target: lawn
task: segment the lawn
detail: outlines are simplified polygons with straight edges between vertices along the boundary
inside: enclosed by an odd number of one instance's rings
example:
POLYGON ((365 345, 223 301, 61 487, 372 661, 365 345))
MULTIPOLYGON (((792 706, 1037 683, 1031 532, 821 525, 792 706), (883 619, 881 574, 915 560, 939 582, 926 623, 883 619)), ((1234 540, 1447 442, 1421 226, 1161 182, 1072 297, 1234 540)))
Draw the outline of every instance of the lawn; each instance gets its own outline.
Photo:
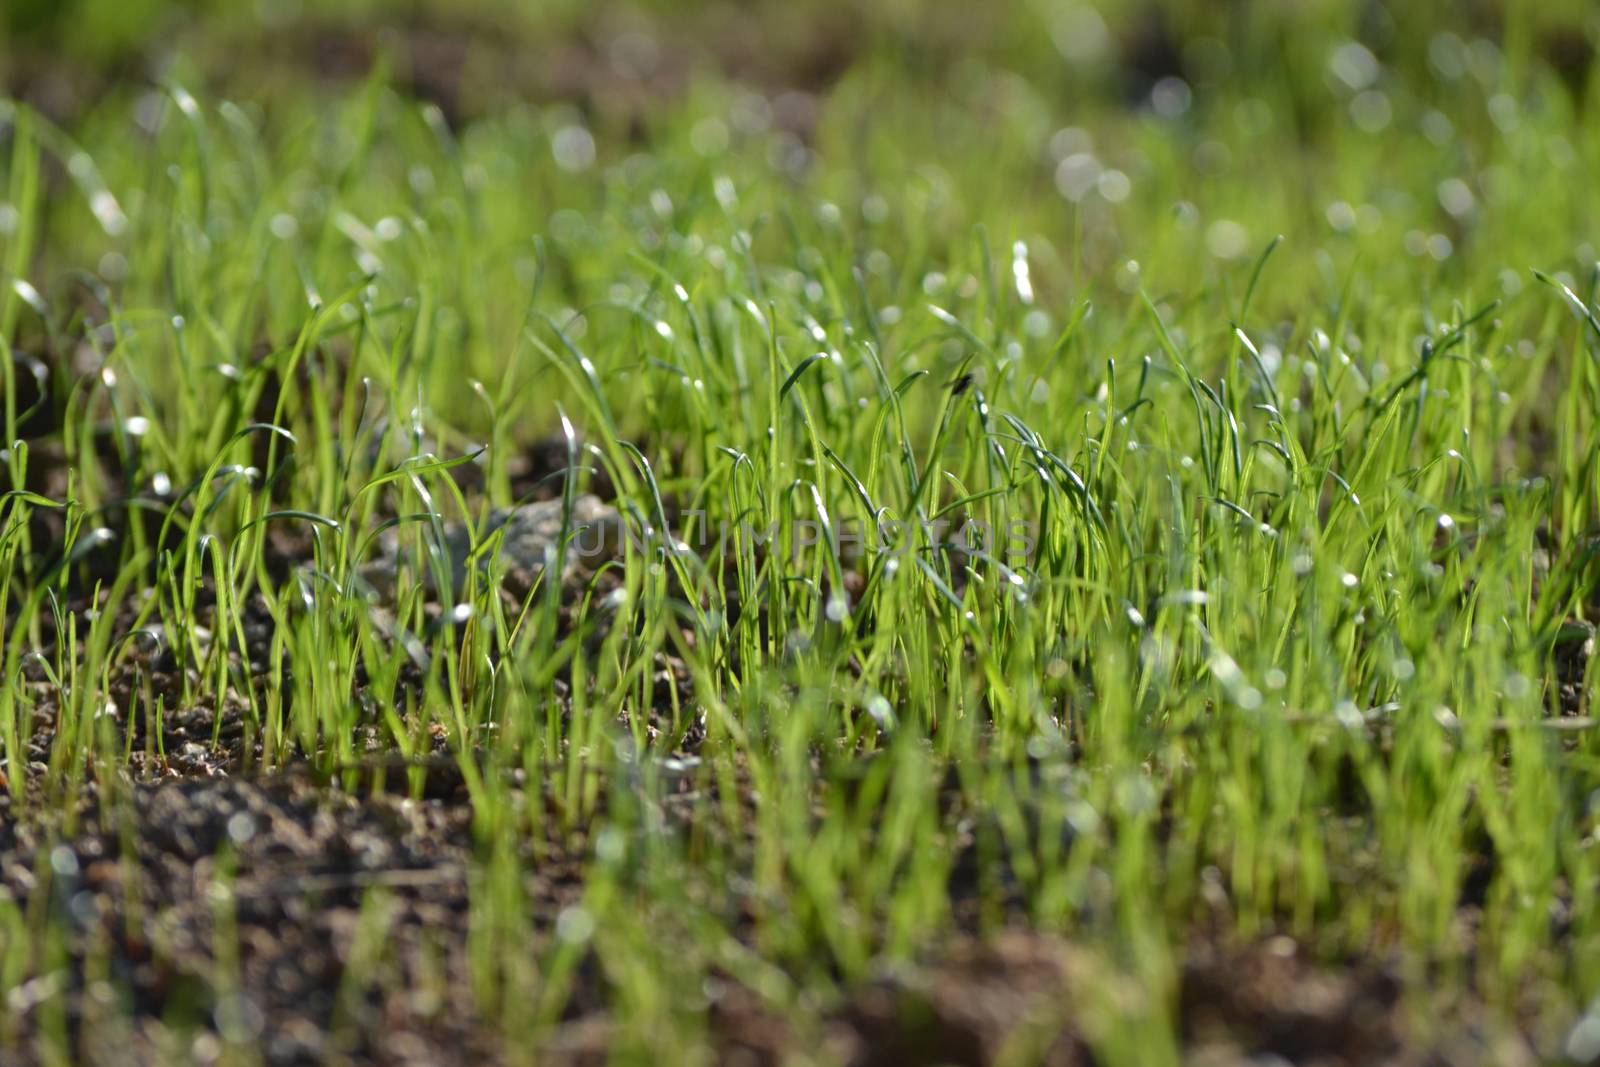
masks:
POLYGON ((0 669, 0 1062, 27 1064, 1511 1064, 1600 1062, 1600 735, 1593 705, 1600 598, 1600 19, 1587 3, 925 3, 257 4, 15 0, 0 15, 0 669))

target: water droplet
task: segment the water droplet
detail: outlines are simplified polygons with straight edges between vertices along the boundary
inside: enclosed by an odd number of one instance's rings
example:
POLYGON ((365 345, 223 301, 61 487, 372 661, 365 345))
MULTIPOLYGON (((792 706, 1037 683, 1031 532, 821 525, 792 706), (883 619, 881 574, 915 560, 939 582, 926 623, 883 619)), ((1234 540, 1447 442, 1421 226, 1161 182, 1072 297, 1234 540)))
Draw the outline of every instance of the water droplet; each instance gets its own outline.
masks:
POLYGON ((1469 215, 1475 206, 1475 198, 1469 186, 1459 178, 1450 178, 1439 183, 1436 192, 1439 203, 1450 215, 1459 218, 1469 215))
POLYGON ((897 725, 895 715, 892 707, 888 700, 880 694, 876 694, 867 702, 866 710, 882 730, 892 732, 897 725))
POLYGON ((127 226, 127 219, 115 198, 109 191, 102 189, 94 192, 90 199, 91 211, 109 236, 115 237, 124 232, 127 226))
POLYGON ((1128 198, 1132 190, 1131 181, 1125 173, 1116 169, 1109 169, 1100 174, 1096 182, 1096 188, 1100 196, 1110 203, 1120 203, 1128 198))
POLYGON ((596 157, 596 145, 592 135, 584 126, 573 124, 558 129, 551 139, 552 153, 559 167, 570 172, 579 172, 592 166, 596 157))
POLYGON ((254 836, 256 829, 255 819, 250 813, 240 811, 230 817, 227 823, 227 834, 230 840, 236 845, 243 845, 254 836))
POLYGON ((595 922, 591 913, 581 906, 573 905, 565 908, 559 913, 556 923, 556 934, 560 940, 569 944, 583 944, 589 940, 595 929, 595 922))
POLYGON ((1368 48, 1356 41, 1349 41, 1335 49, 1329 59, 1329 69, 1333 76, 1351 90, 1366 90, 1377 80, 1380 70, 1379 60, 1368 48))
POLYGON ((1064 198, 1075 203, 1082 201, 1095 186, 1101 174, 1101 167, 1097 159, 1089 152, 1078 152, 1064 157, 1056 167, 1054 179, 1057 190, 1064 198))
POLYGON ((1247 230, 1240 223, 1227 219, 1214 221, 1206 230, 1206 242, 1208 250, 1215 256, 1222 259, 1233 259, 1241 257, 1247 251, 1250 238, 1247 230))
POLYGON ((62 844, 53 848, 50 854, 50 865, 55 874, 64 878, 69 878, 77 876, 80 869, 78 860, 74 851, 69 846, 62 844))
POLYGON ((1192 92, 1187 82, 1177 76, 1167 76, 1158 80, 1152 88, 1150 98, 1152 109, 1163 118, 1175 119, 1187 112, 1192 101, 1192 92))

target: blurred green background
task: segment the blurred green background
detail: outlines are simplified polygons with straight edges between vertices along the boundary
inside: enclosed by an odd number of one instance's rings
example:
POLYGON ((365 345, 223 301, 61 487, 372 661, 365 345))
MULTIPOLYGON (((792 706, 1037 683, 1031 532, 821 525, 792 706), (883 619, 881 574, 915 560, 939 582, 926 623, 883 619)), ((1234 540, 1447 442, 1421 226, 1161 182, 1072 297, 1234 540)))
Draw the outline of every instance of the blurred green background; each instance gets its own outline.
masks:
MULTIPOLYGON (((1354 3, 1331 0, 1130 3, 813 0, 802 3, 371 2, 11 0, 3 7, 0 88, 66 132, 47 146, 44 207, 26 274, 50 302, 73 304, 75 268, 92 263, 128 306, 164 306, 178 299, 161 263, 175 219, 189 219, 193 277, 259 283, 264 306, 236 314, 234 348, 291 338, 303 311, 293 299, 307 278, 329 292, 353 284, 344 219, 420 218, 457 235, 454 263, 435 262, 443 306, 466 310, 459 359, 427 383, 443 409, 470 414, 461 371, 490 378, 518 334, 528 279, 538 274, 549 308, 578 307, 616 285, 651 286, 624 248, 697 263, 688 242, 720 243, 719 178, 734 184, 760 259, 788 263, 796 233, 850 255, 885 306, 911 307, 1020 240, 1029 248, 1043 336, 1084 298, 1107 310, 1134 304, 1137 290, 1205 302, 1242 285, 1241 270, 1278 233, 1288 238, 1259 308, 1284 323, 1298 318, 1308 295, 1334 315, 1352 283, 1446 316, 1448 300, 1517 297, 1534 267, 1577 279, 1589 274, 1600 242, 1600 204, 1589 190, 1600 153, 1595 127, 1600 10, 1588 0, 1354 3), (185 95, 215 118, 191 132, 172 104, 185 95), (180 182, 159 179, 153 159, 201 160, 180 182), (132 222, 106 228, 101 180, 132 222), (276 239, 279 216, 300 238, 276 239)), ((963 290, 943 295, 957 311, 975 299, 963 290)), ((23 349, 45 353, 43 337, 23 338, 23 349)))
POLYGON ((1325 42, 1343 38, 1362 43, 1390 75, 1420 88, 1450 45, 1437 35, 1491 42, 1503 51, 1512 78, 1538 61, 1580 96, 1587 96, 1600 26, 1600 9, 1586 0, 1411 0, 1387 3, 1320 0, 1130 3, 1018 2, 987 4, 941 0, 817 0, 740 3, 594 3, 566 0, 522 4, 481 0, 177 0, 8 0, 0 14, 0 88, 62 118, 93 105, 110 86, 145 83, 177 73, 199 79, 200 89, 250 94, 311 76, 322 81, 360 77, 380 54, 392 60, 400 80, 459 117, 507 100, 571 99, 602 109, 669 100, 700 75, 726 78, 773 90, 824 91, 852 71, 883 60, 923 88, 949 84, 954 65, 977 62, 1022 77, 1039 90, 1114 102, 1140 99, 1161 77, 1178 76, 1200 84, 1247 83, 1293 94, 1303 118, 1314 115, 1325 84, 1325 42))

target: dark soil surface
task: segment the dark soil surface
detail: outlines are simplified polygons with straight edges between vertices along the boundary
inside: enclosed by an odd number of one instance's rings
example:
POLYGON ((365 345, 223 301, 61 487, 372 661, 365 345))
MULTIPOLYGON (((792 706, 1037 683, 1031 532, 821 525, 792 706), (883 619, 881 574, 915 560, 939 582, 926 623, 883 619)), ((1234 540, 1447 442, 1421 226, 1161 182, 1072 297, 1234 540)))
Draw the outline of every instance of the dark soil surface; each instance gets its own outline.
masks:
MULTIPOLYGON (((0 826, 0 889, 37 921, 64 932, 62 968, 11 993, 11 1008, 20 1010, 22 1063, 31 1057, 42 1004, 59 1005, 87 1063, 165 1063, 177 1055, 205 1060, 231 1041, 256 1047, 267 1064, 312 1064, 334 1057, 396 1065, 518 1061, 478 1013, 467 949, 474 834, 466 791, 443 783, 428 800, 342 792, 292 768, 267 778, 177 777, 128 785, 128 804, 102 805, 97 788, 86 789, 74 829, 8 818, 0 826), (175 1031, 203 1035, 175 1051, 175 1031), (363 983, 345 980, 358 963, 363 983)), ((1089 1043, 1116 998, 1148 994, 1109 983, 1102 963, 1072 943, 1030 930, 1020 918, 981 936, 956 932, 917 964, 895 968, 847 990, 828 1015, 825 1043, 832 1057, 848 1064, 989 1064, 1026 1048, 1025 1062, 1093 1064, 1089 1043)), ((1353 960, 1341 968, 1318 965, 1305 945, 1281 935, 1241 944, 1196 939, 1176 980, 1182 1029, 1195 1062, 1336 1064, 1517 1062, 1466 1037, 1452 1049, 1417 1046, 1407 1028, 1396 972, 1378 961, 1353 960)), ((748 990, 728 982, 710 1001, 709 1030, 726 1063, 777 1064, 796 1048, 797 1036, 784 1016, 748 990)), ((523 889, 535 919, 528 946, 530 957, 546 940, 558 915, 582 896, 582 830, 565 839, 532 843, 523 857, 523 889)), ((603 1063, 611 1050, 605 976, 586 963, 541 1062, 603 1063)), ((685 787, 667 824, 692 822, 704 798, 685 787)))
MULTIPOLYGON (((464 963, 470 813, 465 807, 373 797, 361 802, 289 775, 258 784, 219 777, 134 786, 127 821, 108 819, 91 799, 70 842, 46 847, 43 833, 7 830, 0 877, 13 898, 44 902, 48 920, 71 932, 73 957, 64 993, 70 1015, 86 1024, 102 1006, 108 979, 131 997, 132 1028, 84 1026, 86 1058, 109 1063, 130 1052, 138 1062, 163 1063, 168 1022, 201 1019, 230 1038, 258 1042, 268 1063, 313 1063, 338 1050, 390 1062, 463 1062, 490 1052, 469 1024, 473 1014, 461 998, 470 987, 464 963), (356 940, 364 894, 377 886, 390 889, 387 945, 395 986, 385 993, 342 998, 339 979, 356 940), (217 974, 219 904, 231 905, 237 974, 217 974), (97 983, 87 977, 87 956, 106 955, 106 975, 97 983), (419 971, 431 951, 434 972, 426 982, 419 971)), ((558 863, 537 876, 535 890, 557 899, 562 878, 558 863)))

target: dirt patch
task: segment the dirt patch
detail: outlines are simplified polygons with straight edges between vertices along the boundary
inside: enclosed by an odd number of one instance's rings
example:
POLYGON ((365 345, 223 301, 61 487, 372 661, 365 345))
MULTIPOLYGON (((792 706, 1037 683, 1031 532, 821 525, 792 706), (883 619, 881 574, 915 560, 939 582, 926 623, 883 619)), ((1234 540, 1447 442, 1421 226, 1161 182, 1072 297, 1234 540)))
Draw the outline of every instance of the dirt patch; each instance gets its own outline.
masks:
MULTIPOLYGON (((506 101, 563 103, 634 126, 662 113, 663 103, 680 100, 694 81, 709 74, 775 99, 792 94, 806 97, 826 90, 844 74, 862 49, 861 14, 846 4, 821 3, 806 7, 713 3, 664 15, 629 5, 599 5, 575 14, 533 11, 507 19, 436 5, 373 21, 353 21, 313 9, 292 18, 198 20, 174 14, 111 46, 91 63, 63 48, 50 32, 22 39, 23 48, 0 48, 0 89, 61 122, 69 122, 117 87, 147 89, 175 53, 198 64, 203 83, 221 95, 246 95, 291 82, 330 89, 357 84, 382 65, 398 90, 436 106, 449 124, 460 125, 506 101)), ((810 118, 795 122, 778 113, 777 121, 792 132, 806 133, 810 118)))
POLYGON ((1026 1052, 1023 1061, 1058 1067, 1077 1067, 1094 1061, 1075 1023, 1070 977, 1077 955, 1066 942, 1014 928, 987 942, 963 938, 950 945, 940 958, 926 966, 900 969, 873 982, 856 994, 841 1020, 848 1031, 841 1042, 852 1046, 849 1062, 857 1066, 944 1063, 974 1067, 1026 1052))
POLYGON ((1403 1048, 1403 1029, 1398 1010, 1401 988, 1397 977, 1388 970, 1359 959, 1342 969, 1319 967, 1300 944, 1288 937, 1272 937, 1231 952, 1203 943, 1195 944, 1183 970, 1180 1012, 1186 1039, 1216 1055, 1232 1053, 1245 1057, 1275 1056, 1293 1063, 1309 1062, 1357 1065, 1389 1061, 1403 1048))
MULTIPOLYGON (((119 1062, 130 1049, 136 1062, 167 1062, 176 1030, 196 1026, 219 1041, 256 1043, 271 1064, 319 1063, 334 1053, 390 1064, 480 1062, 497 1054, 489 1030, 477 1024, 467 957, 471 811, 465 803, 417 802, 376 795, 362 800, 289 776, 258 783, 223 778, 134 786, 125 809, 88 803, 78 832, 62 844, 44 827, 0 829, 0 886, 67 935, 69 961, 48 989, 12 995, 12 1007, 34 1007, 22 1013, 22 1048, 38 1048, 31 1025, 48 994, 60 997, 87 1062, 119 1062), (131 1017, 108 1016, 103 1005, 115 990, 131 1017), (364 953, 364 987, 350 987, 351 963, 364 953), (96 956, 107 964, 93 977, 96 956)), ((539 914, 554 915, 580 893, 576 860, 548 852, 524 868, 524 887, 539 914)))
MULTIPOLYGON (((471 946, 475 878, 483 870, 467 790, 443 779, 428 800, 346 793, 293 768, 258 782, 225 776, 127 785, 124 799, 105 803, 91 784, 75 814, 78 826, 14 818, 0 800, 0 887, 17 909, 63 937, 53 964, 7 994, 24 1058, 40 1057, 43 1021, 58 1013, 83 1063, 157 1063, 211 1056, 232 1043, 257 1048, 268 1065, 314 1063, 333 1057, 394 1064, 496 1063, 517 1060, 476 998, 471 946)), ((708 1038, 720 1061, 775 1065, 819 1041, 826 1060, 849 1065, 1034 1063, 1090 1065, 1114 1007, 1159 995, 1118 977, 1115 965, 1072 940, 1031 929, 1020 912, 998 933, 949 935, 912 962, 883 967, 843 992, 808 1030, 725 977, 708 982, 708 1038)), ((1212 938, 1191 941, 1176 977, 1173 1011, 1193 1062, 1345 1065, 1503 1062, 1526 1045, 1488 1046, 1473 1036, 1469 1054, 1418 1047, 1405 1026, 1401 981, 1385 961, 1356 959, 1324 964, 1300 941, 1271 935, 1236 946, 1212 938)), ((582 901, 587 837, 581 825, 569 834, 525 843, 518 867, 528 916, 525 950, 498 948, 498 955, 537 960, 564 910, 582 901)), ((617 1050, 609 984, 588 958, 579 964, 567 1002, 540 1042, 541 1062, 602 1064, 617 1050)), ((688 831, 719 803, 713 791, 697 789, 690 769, 678 769, 660 803, 668 832, 688 831)), ((730 930, 746 942, 752 929, 730 930)))
POLYGON ((1586 714, 1590 708, 1589 685, 1590 662, 1594 655, 1596 646, 1595 626, 1576 620, 1568 620, 1558 634, 1553 648, 1554 676, 1557 704, 1563 716, 1572 717, 1586 714))

